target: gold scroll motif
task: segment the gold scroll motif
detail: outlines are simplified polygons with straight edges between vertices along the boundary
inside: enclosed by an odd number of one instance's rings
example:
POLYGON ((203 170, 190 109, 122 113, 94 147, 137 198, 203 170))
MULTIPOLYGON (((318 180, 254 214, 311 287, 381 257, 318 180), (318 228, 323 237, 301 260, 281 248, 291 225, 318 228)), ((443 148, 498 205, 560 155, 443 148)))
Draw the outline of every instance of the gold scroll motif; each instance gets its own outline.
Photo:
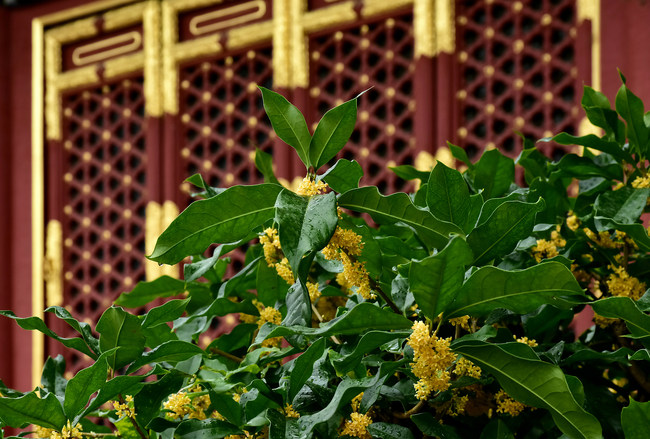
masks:
POLYGON ((81 66, 93 63, 134 51, 140 47, 142 43, 142 37, 139 32, 135 31, 129 32, 78 47, 72 53, 72 61, 77 66, 81 66))
MULTIPOLYGON (((165 201, 162 205, 154 201, 152 201, 147 204, 145 212, 145 251, 147 255, 151 254, 154 250, 157 239, 178 215, 179 211, 178 207, 171 201, 165 201)), ((151 260, 145 259, 145 275, 147 280, 150 281, 164 275, 176 278, 178 278, 178 265, 161 265, 151 260)))
POLYGON ((62 280, 63 262, 63 235, 61 223, 57 220, 51 220, 47 223, 45 254, 43 270, 43 276, 46 286, 46 306, 63 306, 63 284, 62 280))
POLYGON ((195 36, 199 36, 204 34, 221 30, 225 28, 242 24, 263 17, 266 12, 266 4, 264 0, 255 0, 214 11, 208 12, 194 17, 190 20, 189 27, 190 33, 195 36), (240 15, 236 14, 243 13, 240 15))

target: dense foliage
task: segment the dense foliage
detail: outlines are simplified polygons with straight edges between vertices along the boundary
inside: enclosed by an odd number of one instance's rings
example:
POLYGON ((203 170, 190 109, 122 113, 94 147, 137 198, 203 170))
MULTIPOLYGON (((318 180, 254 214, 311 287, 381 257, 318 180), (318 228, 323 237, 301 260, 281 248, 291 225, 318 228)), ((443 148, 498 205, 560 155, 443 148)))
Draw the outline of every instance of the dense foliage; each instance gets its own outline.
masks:
POLYGON ((448 145, 464 173, 439 163, 428 173, 406 165, 392 168, 399 177, 415 181, 416 193, 382 195, 376 187, 358 187, 363 172, 357 162, 341 159, 319 174, 347 142, 356 121, 357 98, 328 111, 311 135, 301 113, 282 96, 262 88, 265 109, 278 136, 296 150, 308 173, 295 192, 278 184, 269 155, 257 150, 256 164, 265 177, 263 185, 210 188, 198 174, 188 180, 199 188, 198 198, 161 235, 150 259, 167 265, 184 261, 184 281, 167 277, 140 283, 105 311, 95 328, 74 319, 63 307, 46 309, 78 332, 77 338, 61 338, 36 317, 19 318, 9 311, 1 312, 24 328, 40 331, 95 361, 67 381, 62 357, 47 359, 40 388, 26 394, 0 386, 0 425, 32 429, 36 437, 121 436, 131 438, 309 437, 410 438, 426 436, 448 438, 645 437, 650 416, 650 350, 650 297, 647 293, 650 241, 642 220, 649 198, 650 116, 623 81, 612 109, 605 95, 585 86, 582 103, 588 119, 604 134, 579 137, 564 133, 540 141, 587 147, 579 154, 566 154, 557 162, 546 158, 528 138, 516 162, 493 149, 472 164, 460 147, 448 145), (203 343, 214 319, 234 314, 240 321, 230 332, 203 343), (576 314, 594 311, 595 324, 578 338, 570 327, 576 314), (245 248, 245 265, 230 277, 228 252, 245 248), (176 296, 140 316, 124 311, 176 296), (516 185, 516 165, 522 168, 526 186, 516 185), (201 256, 214 243, 211 257, 201 256))

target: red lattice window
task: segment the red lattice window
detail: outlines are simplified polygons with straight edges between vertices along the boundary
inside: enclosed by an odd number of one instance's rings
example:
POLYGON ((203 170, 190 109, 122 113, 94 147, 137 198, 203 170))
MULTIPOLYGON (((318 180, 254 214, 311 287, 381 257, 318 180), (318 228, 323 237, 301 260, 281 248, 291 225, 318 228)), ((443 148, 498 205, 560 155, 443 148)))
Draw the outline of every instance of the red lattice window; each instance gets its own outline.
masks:
POLYGON ((415 65, 413 55, 414 40, 412 28, 412 14, 406 14, 385 19, 375 20, 323 35, 311 36, 309 42, 310 60, 310 89, 311 103, 309 122, 315 124, 328 109, 354 97, 362 91, 372 87, 360 100, 357 126, 348 144, 338 156, 357 160, 364 170, 365 174, 362 184, 378 186, 381 192, 404 190, 405 183, 394 175, 387 167, 404 164, 413 164, 417 152, 414 148, 414 102, 413 94, 415 65))
MULTIPOLYGON (((139 281, 144 280, 144 236, 146 199, 147 159, 145 147, 143 81, 141 77, 117 82, 63 96, 63 124, 64 144, 62 180, 64 189, 62 194, 63 212, 64 303, 73 315, 88 322, 96 322, 104 310, 125 290, 129 290, 139 281)), ((79 357, 72 355, 68 360, 69 370, 75 371, 82 367, 79 357)))
POLYGON ((183 147, 180 151, 183 165, 183 179, 199 172, 212 187, 229 187, 236 184, 251 184, 261 182, 262 176, 256 169, 254 163, 255 146, 270 153, 273 141, 270 137, 271 126, 265 114, 258 85, 272 88, 272 64, 270 48, 244 51, 182 68, 180 72, 181 87, 180 96, 183 147))
MULTIPOLYGON (((503 0, 466 0, 457 3, 457 50, 460 63, 461 83, 457 96, 460 100, 460 125, 458 136, 470 157, 478 157, 484 149, 496 147, 513 158, 519 152, 521 142, 514 132, 521 131, 525 136, 536 139, 562 131, 572 133, 576 132, 579 96, 576 61, 576 13, 575 0, 536 0, 527 2, 503 0)), ((548 155, 556 157, 565 151, 557 145, 546 145, 548 155)))

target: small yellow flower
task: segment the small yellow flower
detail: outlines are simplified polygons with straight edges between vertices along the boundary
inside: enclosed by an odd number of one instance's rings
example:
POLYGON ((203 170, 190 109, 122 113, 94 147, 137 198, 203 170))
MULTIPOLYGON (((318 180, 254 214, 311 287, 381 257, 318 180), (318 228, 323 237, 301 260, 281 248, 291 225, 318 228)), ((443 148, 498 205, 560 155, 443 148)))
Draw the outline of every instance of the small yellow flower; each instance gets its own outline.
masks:
POLYGON ((328 186, 325 182, 321 181, 316 182, 307 175, 299 185, 296 194, 304 196, 312 196, 323 193, 327 190, 328 186))
POLYGON ((133 398, 130 394, 125 397, 126 403, 121 403, 118 401, 113 401, 113 405, 116 412, 116 416, 119 418, 125 417, 134 418, 135 416, 135 408, 132 406, 133 398))
POLYGON ((571 212, 570 213, 566 220, 567 227, 571 230, 575 232, 580 226, 580 221, 576 215, 571 212))
POLYGON ((465 408, 469 400, 468 395, 459 396, 455 390, 452 395, 451 405, 448 410, 448 414, 453 417, 455 417, 465 412, 465 408))
POLYGON ((288 418, 298 418, 300 417, 300 413, 295 410, 292 405, 287 403, 284 409, 285 415, 288 418))
POLYGON ((482 373, 481 369, 469 360, 463 357, 462 357, 457 360, 454 370, 454 372, 457 376, 461 376, 465 375, 478 379, 480 378, 482 373))
POLYGON ((635 277, 629 275, 623 266, 615 267, 610 266, 609 268, 613 269, 614 273, 609 276, 606 282, 610 293, 615 296, 629 297, 636 301, 645 293, 646 288, 646 284, 640 281, 635 277))
POLYGON ((263 247, 264 256, 268 266, 273 267, 277 262, 280 258, 279 251, 281 248, 277 229, 272 228, 268 228, 264 230, 264 234, 259 237, 259 240, 263 247))
POLYGON ((287 258, 285 257, 279 262, 274 265, 277 272, 280 277, 286 281, 289 285, 293 285, 295 282, 292 271, 287 258))
POLYGON ((637 188, 650 188, 650 175, 648 175, 644 177, 639 176, 631 183, 632 187, 637 188))
POLYGON ((495 395, 497 406, 497 412, 507 414, 514 417, 521 413, 525 409, 525 405, 513 399, 502 389, 495 395))
POLYGON ((62 429, 60 433, 56 431, 52 431, 50 437, 52 439, 80 439, 83 437, 82 432, 82 424, 77 424, 72 426, 70 421, 68 420, 66 425, 62 429))
POLYGON ((343 430, 341 432, 341 436, 349 436, 356 437, 362 439, 371 439, 372 437, 367 430, 367 427, 372 423, 372 419, 369 415, 353 412, 350 416, 350 420, 346 420, 343 430))
POLYGON ((449 321, 454 327, 459 326, 467 331, 469 331, 470 330, 469 323, 468 324, 470 317, 467 315, 459 317, 449 319, 449 321))
POLYGON ((308 282, 306 284, 307 286, 311 302, 314 303, 321 296, 321 292, 320 292, 318 287, 318 283, 308 282))
POLYGON ((358 412, 364 392, 362 392, 356 396, 352 399, 351 404, 352 409, 354 412, 358 412))
POLYGON ((50 438, 54 430, 37 425, 33 425, 32 434, 33 432, 35 438, 50 438))
POLYGON ((538 345, 538 343, 533 339, 528 339, 528 337, 523 336, 525 337, 517 338, 517 337, 513 335, 513 339, 518 342, 521 343, 525 344, 531 347, 537 347, 538 345))

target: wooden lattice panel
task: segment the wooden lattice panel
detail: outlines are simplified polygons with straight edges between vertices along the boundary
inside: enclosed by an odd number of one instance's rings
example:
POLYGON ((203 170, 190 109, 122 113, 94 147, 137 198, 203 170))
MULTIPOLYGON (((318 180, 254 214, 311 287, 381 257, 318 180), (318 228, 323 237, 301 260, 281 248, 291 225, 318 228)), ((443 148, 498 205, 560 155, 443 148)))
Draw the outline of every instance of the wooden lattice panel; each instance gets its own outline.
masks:
POLYGON ((404 189, 404 182, 393 174, 387 167, 403 164, 413 164, 416 155, 413 133, 415 103, 413 94, 415 62, 413 56, 414 41, 412 15, 406 14, 384 19, 371 21, 340 30, 310 37, 309 43, 310 59, 310 89, 311 103, 309 122, 313 124, 329 109, 371 87, 360 100, 357 126, 349 143, 338 156, 359 161, 366 174, 361 184, 376 185, 384 193, 404 189))
MULTIPOLYGON (((580 92, 578 88, 576 60, 576 0, 539 0, 526 2, 505 0, 466 0, 457 3, 457 54, 461 65, 460 72, 461 84, 457 96, 460 101, 460 125, 458 137, 470 156, 475 158, 486 148, 497 148, 514 158, 520 149, 521 142, 514 132, 519 131, 535 140, 561 131, 576 132, 580 92)), ((564 151, 557 145, 546 145, 547 154, 556 157, 564 151)))
MULTIPOLYGON (((119 294, 132 288, 135 283, 144 279, 146 184, 146 168, 147 158, 145 149, 143 79, 139 77, 64 95, 63 100, 63 128, 64 142, 63 165, 63 231, 64 304, 76 317, 89 322, 96 322, 101 314, 119 294)), ((79 358, 73 355, 68 361, 68 366, 73 371, 79 368, 79 358)))
POLYGON ((217 187, 227 187, 237 184, 252 184, 261 182, 262 177, 255 167, 254 162, 255 146, 270 153, 273 141, 270 135, 271 127, 264 111, 261 95, 257 86, 272 87, 272 68, 270 47, 257 50, 250 50, 183 67, 180 72, 180 97, 183 146, 180 153, 185 179, 199 171, 210 185, 217 187))

